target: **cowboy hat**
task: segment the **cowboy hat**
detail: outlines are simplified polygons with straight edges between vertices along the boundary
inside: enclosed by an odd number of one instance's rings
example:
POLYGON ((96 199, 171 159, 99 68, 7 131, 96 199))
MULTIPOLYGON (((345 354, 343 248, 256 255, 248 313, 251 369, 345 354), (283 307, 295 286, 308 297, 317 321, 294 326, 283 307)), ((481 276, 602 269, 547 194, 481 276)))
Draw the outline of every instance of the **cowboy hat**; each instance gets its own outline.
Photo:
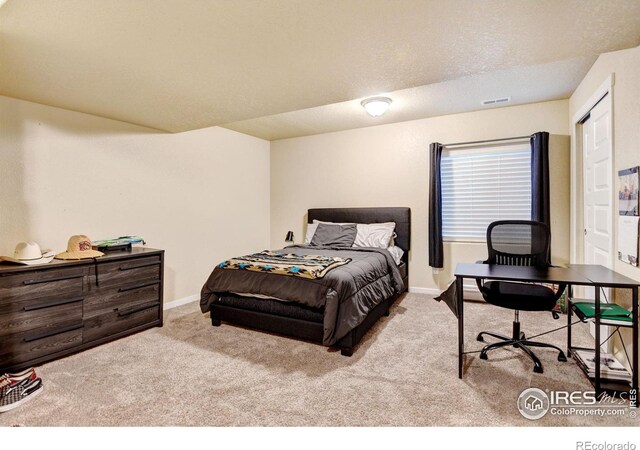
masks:
POLYGON ((92 249, 91 240, 85 235, 75 235, 70 237, 68 242, 67 251, 55 255, 55 259, 61 259, 65 260, 72 259, 82 259, 99 257, 104 255, 104 253, 92 249))
POLYGON ((0 258, 0 260, 25 265, 36 265, 49 263, 53 258, 53 252, 42 252, 39 245, 34 242, 19 242, 16 246, 13 257, 4 256, 0 258))

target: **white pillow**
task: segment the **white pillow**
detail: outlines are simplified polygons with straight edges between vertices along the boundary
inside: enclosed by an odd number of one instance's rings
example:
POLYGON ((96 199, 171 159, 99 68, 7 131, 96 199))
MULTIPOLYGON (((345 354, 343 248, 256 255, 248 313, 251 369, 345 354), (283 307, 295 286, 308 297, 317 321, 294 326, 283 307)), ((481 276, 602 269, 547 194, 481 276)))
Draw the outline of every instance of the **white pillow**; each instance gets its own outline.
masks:
MULTIPOLYGON (((395 236, 395 222, 388 222, 386 223, 357 224, 357 234, 354 242, 353 247, 362 247, 387 248, 393 245, 393 239, 395 236)), ((325 222, 314 219, 312 224, 308 224, 305 239, 305 244, 310 243, 317 227, 318 223, 346 225, 350 223, 343 223, 325 222)))
POLYGON ((353 245, 355 247, 370 247, 387 249, 391 244, 394 234, 395 226, 395 222, 388 222, 386 223, 358 224, 356 238, 353 245))
POLYGON ((400 247, 394 246, 390 246, 390 247, 386 249, 390 252, 397 266, 402 262, 402 257, 404 253, 404 252, 400 247))

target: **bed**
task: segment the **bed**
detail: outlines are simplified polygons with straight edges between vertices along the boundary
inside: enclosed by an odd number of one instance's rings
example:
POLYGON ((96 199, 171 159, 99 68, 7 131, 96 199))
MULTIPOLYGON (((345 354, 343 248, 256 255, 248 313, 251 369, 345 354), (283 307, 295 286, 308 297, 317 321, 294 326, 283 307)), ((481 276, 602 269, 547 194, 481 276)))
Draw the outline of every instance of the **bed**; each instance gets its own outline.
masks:
POLYGON ((222 266, 235 260, 224 262, 214 270, 202 289, 200 306, 203 313, 210 312, 212 326, 220 326, 223 322, 298 338, 341 349, 341 355, 351 356, 357 344, 380 317, 389 314, 389 308, 408 288, 408 269, 411 219, 410 209, 402 207, 382 207, 378 208, 325 208, 308 210, 308 226, 316 222, 371 224, 395 223, 394 244, 405 252, 396 262, 386 249, 297 245, 268 253, 277 257, 284 255, 312 258, 325 257, 336 265, 321 278, 312 280, 272 273, 250 273, 246 270, 228 270, 222 266))

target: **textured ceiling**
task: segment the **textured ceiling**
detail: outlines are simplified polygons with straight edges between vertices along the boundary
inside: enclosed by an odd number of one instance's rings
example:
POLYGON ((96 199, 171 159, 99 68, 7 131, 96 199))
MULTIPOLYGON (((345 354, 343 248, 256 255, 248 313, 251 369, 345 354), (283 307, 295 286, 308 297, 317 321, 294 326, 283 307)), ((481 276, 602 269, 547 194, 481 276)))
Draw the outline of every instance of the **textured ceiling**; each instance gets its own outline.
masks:
POLYGON ((393 99, 392 107, 381 117, 370 117, 362 107, 359 100, 355 100, 225 124, 226 128, 269 140, 274 140, 336 131, 484 109, 568 98, 583 78, 595 60, 595 55, 551 63, 509 69, 401 90, 383 93, 393 99), (509 103, 487 106, 480 104, 484 100, 506 97, 512 98, 509 103))
MULTIPOLYGON (((566 96, 576 85, 564 84, 599 53, 636 46, 640 43, 640 1, 636 0, 377 0, 28 0, 10 0, 0 8, 0 94, 125 121, 173 132, 229 123, 231 128, 239 128, 238 122, 357 99, 382 92, 390 92, 498 71, 514 89, 499 95, 514 95, 531 87, 516 84, 526 66, 568 67, 572 75, 560 78, 561 92, 550 77, 533 78, 542 97, 566 96)), ((495 87, 495 82, 486 80, 478 86, 495 87)), ((245 133, 258 134, 250 127, 244 122, 245 133)), ((319 113, 319 124, 332 120, 319 113)), ((255 125, 261 128, 267 119, 255 125)))

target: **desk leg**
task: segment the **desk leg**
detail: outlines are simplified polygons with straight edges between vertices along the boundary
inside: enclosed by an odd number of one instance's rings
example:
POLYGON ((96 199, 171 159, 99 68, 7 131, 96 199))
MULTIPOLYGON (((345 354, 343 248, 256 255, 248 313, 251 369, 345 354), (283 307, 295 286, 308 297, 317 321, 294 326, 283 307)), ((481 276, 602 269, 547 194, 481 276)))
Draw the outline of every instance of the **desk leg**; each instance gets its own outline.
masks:
POLYGON ((463 304, 463 277, 456 277, 456 290, 457 300, 458 322, 458 377, 461 379, 463 375, 464 343, 463 304))
POLYGON ((632 303, 633 345, 632 349, 633 353, 632 362, 632 368, 633 372, 632 377, 632 388, 635 400, 631 402, 630 406, 638 408, 638 347, 639 343, 638 304, 638 287, 632 288, 632 303))
POLYGON ((573 297, 572 288, 571 284, 567 286, 566 296, 567 318, 568 318, 567 327, 567 357, 572 357, 571 351, 572 331, 572 325, 571 327, 572 319, 572 315, 571 300, 573 297))
POLYGON ((600 399, 601 392, 600 367, 601 353, 601 349, 600 320, 601 309, 600 300, 600 286, 595 285, 595 328, 596 326, 595 333, 595 389, 596 397, 600 399))

